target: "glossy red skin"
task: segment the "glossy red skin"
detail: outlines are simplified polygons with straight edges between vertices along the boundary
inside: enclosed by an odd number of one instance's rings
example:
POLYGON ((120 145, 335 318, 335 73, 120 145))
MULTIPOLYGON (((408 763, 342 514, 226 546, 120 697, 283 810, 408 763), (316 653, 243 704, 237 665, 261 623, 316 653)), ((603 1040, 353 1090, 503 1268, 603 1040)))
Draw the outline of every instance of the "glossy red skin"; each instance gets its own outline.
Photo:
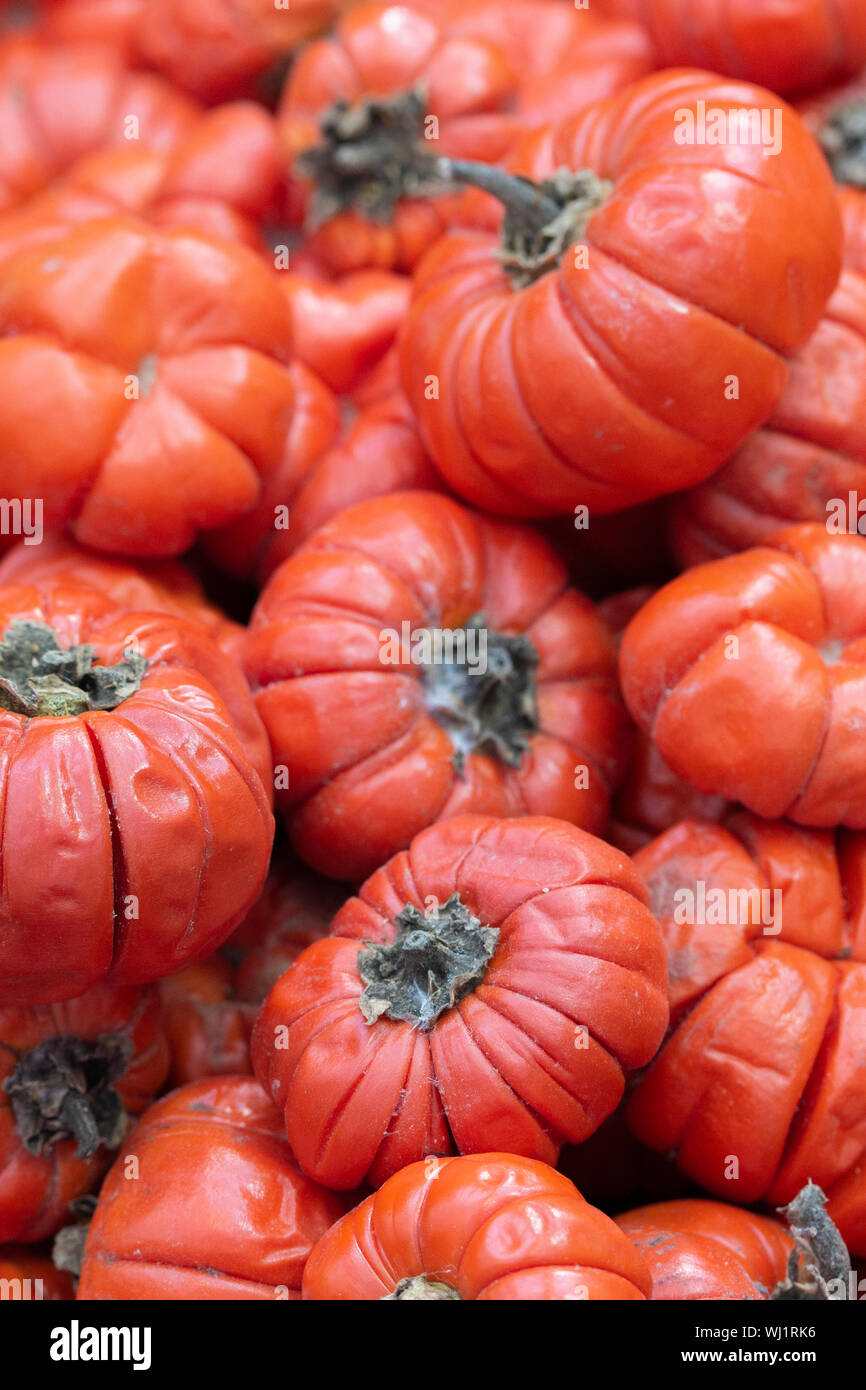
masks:
POLYGON ((316 533, 271 577, 251 618, 245 668, 271 740, 275 765, 288 767, 288 789, 276 791, 296 852, 321 873, 357 882, 432 822, 463 812, 555 815, 598 833, 605 827, 611 789, 617 784, 628 755, 629 734, 613 678, 615 662, 611 638, 587 599, 567 587, 564 565, 532 529, 477 516, 446 498, 426 492, 404 492, 362 503, 343 512, 316 533), (480 611, 493 631, 527 634, 540 656, 536 680, 540 726, 516 768, 487 753, 468 753, 461 774, 456 773, 451 735, 428 713, 420 665, 408 660, 385 666, 380 632, 456 627, 480 611), (578 785, 577 767, 588 768, 588 786, 578 785))
POLYGON ((815 334, 790 364, 790 383, 775 413, 713 477, 672 501, 670 522, 672 546, 682 566, 695 565, 766 542, 782 527, 805 522, 827 522, 833 500, 840 499, 848 506, 851 491, 858 501, 866 498, 866 275, 846 268, 815 334))
POLYGON ((757 82, 783 94, 815 88, 856 71, 866 63, 866 14, 857 0, 753 0, 618 0, 614 10, 645 23, 652 38, 659 66, 694 64, 735 77, 757 82))
POLYGON ((853 1252, 864 1253, 862 1157, 866 1143, 862 1041, 866 1003, 866 967, 858 963, 824 961, 814 953, 781 942, 761 940, 755 948, 755 959, 724 977, 709 990, 674 1033, 639 1084, 627 1107, 629 1122, 638 1139, 658 1152, 675 1153, 679 1167, 711 1194, 746 1203, 762 1200, 776 1207, 789 1201, 810 1177, 828 1193, 830 1214, 853 1252), (772 1075, 765 1066, 768 1054, 773 1058, 772 1075))
MULTIPOLYGON (((294 63, 280 102, 278 120, 289 159, 318 142, 321 118, 338 98, 357 103, 369 97, 395 95, 423 85, 427 95, 429 114, 439 117, 436 153, 496 163, 508 154, 521 128, 544 121, 551 103, 564 115, 580 109, 650 70, 649 48, 634 26, 602 26, 591 13, 539 0, 505 0, 505 4, 445 7, 375 3, 359 5, 343 17, 330 36, 308 46, 294 63)), ((319 260, 336 273, 369 266, 410 271, 446 226, 466 215, 466 205, 458 198, 442 198, 433 205, 402 199, 389 225, 381 226, 355 213, 341 214, 309 237, 309 246, 319 260)), ((303 209, 304 187, 299 184, 299 209, 303 209)))
MULTIPOLYGON (((828 502, 840 499, 848 506, 849 493, 855 492, 858 505, 866 495, 866 438, 862 376, 866 363, 866 196, 861 189, 840 185, 837 191, 843 220, 845 270, 817 331, 791 363, 791 381, 773 418, 710 480, 671 502, 669 524, 672 547, 682 565, 699 564, 768 540, 779 526, 828 518, 828 502)), ((849 97, 866 98, 866 83, 862 78, 834 96, 806 104, 803 114, 811 129, 819 128, 829 111, 849 97)))
POLYGON ((110 552, 145 557, 179 554, 190 546, 198 532, 225 525, 258 503, 273 471, 281 466, 295 428, 296 368, 286 369, 291 346, 288 307, 274 287, 273 269, 247 248, 183 229, 161 230, 129 217, 87 223, 46 244, 20 250, 5 262, 3 306, 0 310, 0 416, 0 485, 6 497, 44 497, 45 524, 50 530, 68 524, 79 541, 110 552))
POLYGON ((276 206, 281 173, 274 121, 264 109, 251 102, 235 102, 205 113, 168 149, 152 148, 144 139, 90 154, 73 164, 63 178, 0 217, 0 259, 22 247, 52 240, 73 226, 96 218, 132 214, 162 227, 183 226, 262 250, 260 223, 276 206))
POLYGON ((866 965, 863 960, 863 851, 859 836, 837 855, 831 837, 742 815, 730 821, 735 836, 716 825, 684 822, 634 856, 648 884, 651 904, 666 937, 673 1027, 665 1046, 637 1084, 625 1110, 635 1137, 657 1152, 675 1156, 682 1171, 715 1195, 743 1203, 762 1201, 777 1207, 789 1202, 810 1178, 830 1197, 830 1211, 848 1244, 859 1254, 862 1240, 836 1193, 853 1183, 857 1200, 855 1169, 866 1152, 866 1064, 862 1044, 866 1022, 866 965), (761 925, 681 925, 674 920, 675 890, 694 888, 697 880, 723 889, 783 888, 781 933, 768 936, 761 925), (846 905, 849 877, 854 889, 846 905))
MULTIPOLYGON (((140 1115, 163 1084, 168 1073, 169 1053, 156 992, 151 988, 102 983, 69 1002, 26 1007, 12 1004, 0 1005, 0 1082, 12 1073, 20 1056, 44 1040, 59 1035, 73 1035, 93 1042, 104 1034, 116 1034, 129 1040, 134 1048, 131 1060, 115 1086, 127 1115, 140 1115)), ((70 1220, 68 1203, 92 1190, 112 1161, 112 1155, 103 1145, 88 1159, 76 1158, 76 1140, 60 1140, 37 1156, 24 1149, 8 1098, 0 1083, 0 1241, 34 1242, 47 1238, 70 1220)))
POLYGON ((515 125, 506 113, 517 87, 517 75, 503 52, 501 39, 485 35, 461 39, 453 36, 454 19, 447 14, 440 19, 415 7, 373 2, 344 14, 330 35, 310 44, 299 56, 288 77, 278 108, 278 120, 286 152, 292 157, 318 143, 321 117, 339 99, 355 104, 371 96, 383 97, 405 93, 424 83, 431 111, 440 121, 437 152, 497 160, 509 149, 515 125))
POLYGON ((0 1281, 9 1280, 31 1281, 29 1298, 35 1301, 37 1297, 37 1279, 41 1285, 41 1299, 45 1301, 69 1301, 74 1299, 75 1293, 72 1277, 69 1273, 57 1269, 48 1255, 34 1253, 22 1246, 11 1245, 6 1247, 0 1247, 0 1281))
POLYGON ((564 168, 588 168, 613 183, 613 192, 589 218, 584 236, 589 263, 569 255, 527 288, 514 291, 496 254, 497 241, 486 233, 451 234, 431 250, 415 273, 413 302, 400 341, 402 381, 432 458, 457 494, 492 511, 525 517, 570 513, 581 503, 595 513, 611 512, 702 481, 773 411, 784 390, 788 373, 781 355, 798 350, 814 329, 838 278, 841 261, 841 221, 829 169, 797 116, 785 108, 783 152, 768 160, 759 146, 675 144, 676 111, 694 110, 698 101, 724 109, 779 107, 779 98, 758 88, 684 70, 654 74, 579 116, 525 136, 511 163, 517 172, 539 179, 564 168), (725 378, 739 377, 739 399, 725 399, 725 378), (438 378, 438 399, 430 391, 430 377, 438 378))
POLYGON ((314 1247, 303 1276, 304 1300, 379 1300, 389 1296, 401 1280, 422 1275, 455 1289, 462 1300, 641 1300, 650 1297, 652 1285, 643 1259, 606 1216, 585 1202, 571 1182, 546 1165, 500 1151, 466 1157, 433 1159, 409 1165, 337 1223, 314 1247))
POLYGON ((178 1085, 218 1075, 251 1074, 250 1038, 257 1011, 272 986, 307 946, 327 933, 331 920, 347 895, 339 886, 288 866, 271 871, 260 898, 225 946, 223 954, 218 953, 163 980, 160 986, 166 1029, 172 1056, 171 1083, 178 1085))
MULTIPOLYGON (((431 112, 440 119, 437 152, 498 163, 512 146, 517 124, 509 110, 518 86, 517 76, 498 45, 486 39, 462 39, 451 34, 451 20, 412 7, 375 3, 360 6, 343 16, 331 35, 309 45, 292 67, 276 114, 284 149, 292 165, 297 155, 319 142, 321 117, 340 98, 356 104, 369 97, 402 94, 422 84, 427 92, 431 112)), ((445 198, 432 203, 401 199, 389 224, 376 223, 355 212, 342 213, 311 234, 307 245, 319 262, 333 273, 347 273, 367 267, 410 272, 460 207, 459 199, 445 198)), ((298 218, 303 220, 307 195, 305 183, 297 181, 298 218)))
POLYGON ((779 532, 770 547, 758 548, 691 569, 658 592, 628 626, 620 651, 621 688, 634 719, 649 733, 669 767, 698 790, 740 801, 756 813, 770 819, 784 815, 805 826, 866 828, 866 757, 855 711, 863 704, 866 676, 866 609, 861 598, 866 582, 866 539, 853 535, 831 535, 817 523, 779 532))
POLYGON ((238 660, 245 629, 208 601, 193 573, 178 561, 141 561, 134 565, 80 545, 64 535, 45 535, 37 547, 17 540, 0 562, 0 587, 15 584, 42 584, 94 588, 113 599, 120 608, 160 611, 200 623, 223 651, 238 660))
POLYGON ((90 643, 97 661, 111 665, 133 643, 149 663, 140 689, 114 710, 60 718, 23 716, 5 711, 0 719, 0 792, 4 819, 0 1002, 26 1004, 75 997, 105 977, 119 985, 154 980, 210 952, 225 939, 258 895, 264 881, 273 834, 269 796, 254 765, 249 761, 231 710, 210 681, 214 671, 240 682, 240 674, 198 625, 158 614, 124 612, 93 590, 16 588, 0 591, 0 632, 20 618, 50 625, 62 646, 90 643))
POLYGON ((284 1112, 289 1141, 303 1169, 330 1186, 349 1189, 365 1179, 378 1186, 401 1167, 428 1154, 484 1151, 493 1147, 554 1163, 561 1143, 586 1138, 619 1104, 626 1074, 652 1058, 668 1021, 664 958, 657 925, 644 905, 645 888, 625 857, 575 827, 542 816, 500 821, 480 816, 459 816, 426 830, 365 883, 337 914, 329 937, 308 948, 269 993, 256 1024, 251 1051, 256 1074, 284 1112), (358 1003, 364 988, 356 962, 365 942, 393 940, 396 917, 409 902, 422 910, 457 893, 473 915, 501 932, 482 982, 424 1031, 384 1016, 368 1026, 358 1003), (589 1029, 588 1046, 575 1045, 581 1025, 589 1029))
POLYGON ((410 285, 407 277, 380 270, 364 270, 330 281, 290 272, 280 277, 280 283, 289 301, 292 318, 293 337, 298 357, 337 394, 352 393, 392 347, 409 303, 410 285))
MULTIPOLYGON (((402 394, 394 391, 362 411, 335 437, 327 436, 328 447, 298 450, 271 482, 265 494, 290 508, 289 528, 275 530, 273 505, 263 504, 234 525, 210 537, 206 548, 219 565, 229 572, 258 579, 261 584, 310 537, 345 508, 395 492, 441 490, 441 480, 423 449, 414 419, 402 394)), ((318 431, 323 442, 325 430, 318 431)))
MULTIPOLYGON (((291 392, 291 414, 279 461, 263 476, 255 503, 234 520, 209 532, 204 539, 204 546, 211 558, 228 573, 262 581, 279 560, 283 546, 290 552, 298 541, 298 502, 309 484, 317 478, 340 441, 343 412, 339 400, 319 378, 300 361, 294 361, 286 373, 291 392), (276 527, 276 518, 288 508, 288 526, 276 527)), ((341 508, 343 490, 354 484, 342 474, 336 480, 334 502, 328 515, 341 508)))
POLYGON ((282 1135, 279 1116, 253 1079, 236 1077, 207 1080, 174 1091, 151 1108, 139 1123, 106 1179, 88 1237, 77 1296, 79 1300, 298 1300, 303 1267, 312 1246, 345 1211, 345 1202, 300 1175, 282 1135), (139 1181, 127 1178, 131 1159, 137 1160, 139 1181))
POLYGON ((196 104, 154 74, 126 72, 121 56, 104 47, 55 48, 25 36, 10 36, 0 39, 0 211, 16 206, 68 171, 76 161, 97 151, 129 147, 128 118, 138 118, 138 138, 156 151, 169 151, 192 126, 199 115, 196 104))
POLYGON ((728 1204, 700 1199, 686 1199, 656 1203, 629 1211, 616 1218, 616 1223, 643 1254, 653 1279, 652 1301, 766 1300, 770 1292, 786 1277, 788 1256, 794 1240, 778 1221, 728 1204))

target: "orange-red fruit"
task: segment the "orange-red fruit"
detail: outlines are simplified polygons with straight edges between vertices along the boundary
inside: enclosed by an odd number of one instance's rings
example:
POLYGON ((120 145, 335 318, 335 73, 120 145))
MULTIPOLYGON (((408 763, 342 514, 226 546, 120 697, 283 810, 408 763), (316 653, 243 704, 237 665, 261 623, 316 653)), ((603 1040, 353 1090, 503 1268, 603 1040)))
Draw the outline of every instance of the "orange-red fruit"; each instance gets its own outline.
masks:
POLYGON ((296 851, 319 872, 358 882, 430 823, 464 812, 553 815, 600 834, 628 753, 630 733, 616 688, 613 640, 588 600, 567 586, 565 566, 533 529, 481 516, 440 495, 404 492, 360 503, 318 530, 275 572, 258 601, 251 623, 245 666, 271 739, 275 765, 286 770, 276 789, 296 851), (498 637, 526 639, 525 660, 539 663, 513 686, 523 702, 519 722, 508 713, 476 727, 473 702, 489 688, 511 690, 513 659, 499 652, 498 637), (457 645, 466 623, 481 616, 486 649, 465 647, 473 675, 465 674, 457 645), (450 680, 461 677, 461 712, 452 708, 450 680), (442 652, 437 651, 423 633, 439 634, 442 652))
POLYGON ((61 715, 0 710, 0 791, 4 821, 2 861, 4 891, 0 913, 0 1003, 49 1003, 78 995, 103 978, 126 984, 155 980, 218 947, 254 902, 265 879, 273 832, 262 732, 239 669, 197 623, 165 614, 123 610, 92 588, 19 586, 0 590, 0 632, 7 643, 14 623, 32 622, 50 630, 61 649, 89 648, 98 666, 121 664, 130 648, 146 664, 139 686, 112 707, 61 715))
POLYGON ((866 1227, 866 1059, 862 1046, 866 1021, 866 969, 862 923, 864 864, 863 836, 841 837, 837 847, 830 835, 738 814, 724 827, 685 821, 635 855, 666 941, 673 1027, 662 1050, 638 1083, 626 1107, 629 1124, 639 1140, 660 1153, 674 1155, 681 1170, 713 1194, 743 1203, 786 1204, 812 1179, 829 1195, 828 1211, 854 1253, 863 1253, 866 1227))
MULTIPOLYGON (((404 1165, 429 1154, 483 1152, 492 1147, 553 1163, 563 1142, 586 1139, 619 1104, 628 1072, 648 1064, 662 1039, 668 1020, 665 958, 658 925, 646 906, 646 889, 627 857, 573 826, 542 816, 500 820, 482 816, 460 816, 427 829, 372 877, 335 917, 330 936, 309 947, 269 992, 252 1037, 255 1072, 284 1113, 289 1141, 303 1169, 327 1185, 349 1189, 365 1178, 379 1185, 404 1165), (484 957, 460 968, 454 994, 444 982, 435 1013, 426 1013, 427 973, 421 967, 410 1010, 382 1006, 367 976, 371 960, 394 956, 396 939, 409 966, 420 936, 436 935, 456 905, 469 941, 485 940, 484 957), (418 929, 407 939, 407 913, 418 929)), ((437 946, 438 957, 450 963, 447 949, 437 946)))
POLYGON ((854 73, 866 62, 866 14, 859 0, 751 0, 605 0, 608 11, 639 20, 647 26, 660 66, 696 65, 760 83, 780 93, 805 91, 854 73))
POLYGON ((631 714, 649 734, 671 769, 699 791, 739 801, 764 818, 786 816, 805 826, 866 828, 866 744, 861 736, 860 719, 866 696, 866 540, 858 535, 832 534, 815 523, 780 532, 770 544, 688 570, 653 596, 627 627, 620 651, 621 686, 631 714))
POLYGON ((586 1202, 567 1179, 544 1164, 501 1152, 489 1152, 468 1157, 432 1159, 407 1166, 334 1226, 315 1246, 304 1272, 303 1298, 313 1300, 443 1299, 529 1301, 578 1300, 642 1300, 650 1297, 652 1284, 644 1258, 607 1217, 586 1202))
POLYGON ((779 1222, 732 1205, 703 1199, 687 1199, 664 1202, 633 1209, 616 1218, 616 1223, 644 1256, 653 1279, 652 1301, 736 1300, 752 1301, 765 1299, 786 1276, 788 1256, 794 1241, 779 1222))
POLYGON ((511 160, 516 172, 541 181, 561 170, 589 170, 611 185, 588 218, 579 243, 525 287, 515 289, 502 262, 496 237, 480 232, 444 236, 425 257, 414 278, 413 301, 401 338, 401 378, 431 456, 453 490, 477 506, 520 517, 570 513, 579 504, 610 513, 705 480, 775 408, 788 381, 784 357, 802 346, 815 328, 840 275, 842 228, 832 177, 820 151, 799 118, 768 91, 697 72, 674 70, 652 75, 573 118, 525 135, 511 160), (777 155, 755 141, 709 144, 700 121, 707 108, 735 118, 744 107, 782 116, 784 135, 777 155))
POLYGON ((252 1078, 220 1078, 184 1087, 163 1098, 144 1115, 105 1181, 87 1240, 77 1297, 86 1300, 298 1300, 302 1271, 312 1246, 345 1210, 344 1202, 301 1175, 284 1140, 279 1116, 252 1078))
POLYGON ((275 287, 272 269, 249 249, 186 229, 158 229, 130 217, 88 222, 42 245, 22 248, 4 263, 0 332, 0 491, 6 497, 43 498, 45 528, 71 527, 77 540, 104 551, 146 557, 177 555, 189 547, 200 532, 228 524, 257 504, 271 474, 284 463, 296 406, 295 369, 290 369, 289 305, 275 287))

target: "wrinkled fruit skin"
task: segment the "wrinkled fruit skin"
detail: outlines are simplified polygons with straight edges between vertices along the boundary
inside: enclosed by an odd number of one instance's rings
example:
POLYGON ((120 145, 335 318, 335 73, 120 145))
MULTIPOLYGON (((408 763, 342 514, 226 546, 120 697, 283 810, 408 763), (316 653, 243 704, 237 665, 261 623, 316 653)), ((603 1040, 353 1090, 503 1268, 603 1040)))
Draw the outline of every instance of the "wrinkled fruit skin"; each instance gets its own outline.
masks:
POLYGON ((784 358, 803 345, 814 329, 839 277, 843 231, 832 178, 819 149, 796 115, 765 90, 688 71, 656 73, 576 117, 526 134, 511 161, 515 171, 539 181, 562 169, 588 169, 614 187, 589 218, 582 239, 587 257, 569 253, 527 287, 514 290, 498 257, 496 238, 483 232, 455 233, 440 240, 419 265, 400 343, 402 380, 426 446, 449 485, 470 503, 498 513, 526 517, 571 513, 578 503, 597 513, 610 512, 702 482, 774 411, 788 381, 784 358), (784 136, 778 156, 767 158, 761 145, 678 143, 677 112, 695 112, 699 102, 724 111, 767 108, 782 113, 784 136))
POLYGON ((319 872, 358 883, 431 822, 466 812, 554 815, 599 834, 607 821, 610 793, 623 774, 631 736, 616 689, 613 641, 588 599, 567 587, 565 567, 546 543, 531 529, 477 516, 443 496, 420 492, 389 495, 349 508, 313 535, 273 576, 255 606, 244 665, 271 741, 275 766, 288 770, 276 792, 296 851, 319 872), (455 630, 482 612, 489 630, 528 637, 540 659, 534 678, 539 724, 517 766, 485 747, 466 756, 458 772, 451 735, 430 711, 421 667, 404 650, 388 661, 382 637, 409 629, 455 630))
POLYGON ((421 1276, 443 1283, 462 1300, 642 1300, 651 1296, 652 1282, 642 1256, 607 1217, 584 1201, 569 1180, 546 1165, 507 1153, 493 1152, 457 1158, 441 1158, 410 1164, 334 1226, 315 1246, 304 1272, 303 1297, 310 1300, 380 1300, 392 1294, 402 1280, 421 1276))
POLYGON ((102 1189, 86 1245, 77 1298, 99 1300, 299 1300, 302 1270, 311 1247, 345 1211, 345 1203, 300 1174, 282 1135, 281 1119, 253 1079, 223 1078, 203 1081, 173 1092, 151 1108, 119 1156, 102 1189), (140 1180, 128 1180, 127 1173, 134 1159, 140 1180))
POLYGON ((119 216, 78 225, 39 245, 22 247, 3 263, 5 293, 0 311, 0 489, 6 497, 43 498, 46 528, 68 527, 79 542, 112 553, 149 558, 182 554, 201 533, 229 524, 258 503, 264 479, 284 464, 298 391, 291 367, 291 327, 288 303, 274 288, 273 267, 246 247, 183 227, 162 229, 135 218, 119 216), (81 287, 101 286, 97 297, 81 287))
POLYGON ((858 713, 866 700, 866 539, 854 534, 831 535, 820 525, 805 525, 776 534, 772 544, 691 569, 659 591, 631 622, 621 643, 620 666, 623 695, 634 718, 646 730, 673 771, 698 790, 736 800, 767 819, 785 816, 805 826, 866 828, 866 751, 858 713))
MULTIPOLYGON (((672 547, 683 568, 769 542, 783 526, 817 521, 842 530, 850 529, 849 494, 853 492, 859 504, 866 494, 866 274, 846 267, 816 331, 802 350, 791 360, 789 386, 771 419, 711 478, 671 502, 669 528, 672 547), (845 502, 845 516, 839 519, 837 499, 845 502)), ((861 219, 853 233, 848 217, 846 259, 856 256, 861 219)), ((854 530, 860 519, 855 511, 854 530)))
MULTIPOLYGON (((40 1003, 75 997, 104 977, 120 985, 155 980, 218 947, 255 901, 266 876, 274 829, 270 800, 227 699, 236 694, 242 715, 253 712, 239 671, 198 625, 159 614, 125 612, 91 589, 19 587, 0 590, 0 633, 17 620, 40 621, 55 631, 62 648, 90 643, 98 661, 111 666, 134 644, 148 663, 140 688, 114 709, 53 719, 0 711, 0 789, 4 811, 2 859, 4 894, 0 917, 0 1004, 40 1003), (231 686, 224 700, 209 677, 216 670, 231 686)), ((261 758, 261 728, 254 718, 250 726, 261 758)))
POLYGON ((653 1282, 652 1301, 676 1301, 721 1300, 752 1301, 764 1299, 786 1277, 787 1261, 794 1242, 780 1222, 724 1203, 700 1199, 683 1199, 649 1205, 631 1210, 616 1218, 616 1223, 641 1252, 650 1269, 653 1282))
POLYGON ((783 6, 759 0, 616 0, 629 14, 647 26, 660 67, 694 64, 760 83, 781 94, 816 88, 856 71, 866 63, 866 15, 859 0, 787 0, 783 6))
POLYGON ((862 836, 831 836, 738 813, 723 826, 683 821, 635 855, 666 941, 673 1026, 661 1052, 640 1079, 625 1110, 635 1137, 658 1152, 674 1156, 681 1170, 715 1196, 744 1203, 786 1204, 812 1179, 829 1196, 828 1212, 854 1254, 863 1253, 866 1230, 866 1069, 862 1041, 866 1027, 866 965, 864 961, 862 836), (720 921, 712 916, 710 893, 721 889, 728 905, 731 892, 769 892, 758 911, 725 906, 720 921), (696 893, 702 881, 707 894, 705 915, 689 922, 677 894, 684 889, 696 893))
POLYGON ((647 1064, 660 1044, 668 1019, 664 953, 657 924, 645 905, 645 888, 625 856, 573 826, 540 816, 509 820, 463 815, 430 828, 373 876, 337 915, 329 937, 307 949, 270 992, 257 1021, 252 1044, 254 1071, 285 1115, 288 1139, 303 1169, 331 1187, 351 1188, 365 1178, 377 1186, 403 1166, 428 1154, 485 1151, 493 1146, 553 1164, 563 1141, 582 1141, 614 1110, 623 1093, 626 1073, 647 1064), (422 911, 457 894, 482 924, 500 931, 481 983, 425 1030, 386 1015, 369 1024, 362 1015, 359 958, 370 942, 393 941, 396 917, 409 904, 422 911))

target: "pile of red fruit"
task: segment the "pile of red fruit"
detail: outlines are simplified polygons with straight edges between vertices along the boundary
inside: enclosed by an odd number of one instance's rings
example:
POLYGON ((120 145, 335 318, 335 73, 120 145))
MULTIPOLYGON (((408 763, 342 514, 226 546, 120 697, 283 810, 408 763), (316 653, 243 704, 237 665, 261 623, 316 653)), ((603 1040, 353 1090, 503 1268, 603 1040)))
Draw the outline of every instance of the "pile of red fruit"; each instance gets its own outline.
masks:
POLYGON ((861 0, 592 0, 402 0, 401 4, 290 0, 46 0, 0 10, 0 1289, 78 1300, 852 1300, 866 1253, 866 8, 861 0))

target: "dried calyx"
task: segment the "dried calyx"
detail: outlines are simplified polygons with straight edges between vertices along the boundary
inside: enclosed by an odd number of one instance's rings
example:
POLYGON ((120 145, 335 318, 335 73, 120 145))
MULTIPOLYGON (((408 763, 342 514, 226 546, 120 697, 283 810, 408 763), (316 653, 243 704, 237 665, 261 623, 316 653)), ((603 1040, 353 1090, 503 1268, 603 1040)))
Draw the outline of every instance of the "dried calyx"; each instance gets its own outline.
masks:
POLYGON ((391 98, 371 99, 354 106, 340 100, 325 113, 320 124, 322 143, 297 157, 297 171, 314 181, 308 219, 309 228, 316 228, 341 213, 354 209, 373 221, 389 223, 401 197, 426 197, 443 192, 438 159, 423 150, 424 97, 415 89, 391 98))
POLYGON ((379 1301, 462 1301, 459 1294, 450 1286, 439 1281, 428 1279, 425 1274, 401 1279, 391 1294, 385 1296, 379 1301))
POLYGON ((818 138, 837 182, 859 188, 866 188, 866 99, 860 99, 843 104, 834 110, 818 132, 818 138))
POLYGON ((123 1035, 109 1034, 90 1042, 70 1034, 48 1038, 21 1056, 13 1072, 2 1084, 8 1095, 19 1136, 29 1152, 38 1155, 59 1141, 74 1138, 77 1142, 77 1158, 90 1158, 101 1144, 114 1149, 122 1140, 126 1125, 126 1115, 114 1084, 125 1071, 133 1052, 131 1041, 123 1035))
POLYGON ((787 1276, 770 1295, 771 1301, 847 1301, 851 1295, 851 1263, 849 1253, 840 1233, 826 1211, 826 1196, 820 1187, 810 1181, 783 1210, 795 1242, 789 1258, 787 1276))
POLYGON ((458 773, 462 772, 465 756, 474 752, 492 755, 511 766, 519 766, 533 736, 539 729, 535 674, 540 659, 532 642, 525 635, 509 636, 487 629, 483 614, 476 614, 467 622, 460 645, 456 642, 459 632, 452 634, 452 659, 432 662, 424 667, 423 680, 427 707, 433 718, 447 730, 455 750, 453 762, 458 773))
POLYGON ((125 650, 122 661, 112 666, 94 665, 94 650, 89 644, 63 649, 50 627, 37 621, 19 620, 10 624, 0 645, 0 708, 29 717, 62 717, 94 710, 112 710, 138 690, 147 667, 146 659, 130 648, 125 650))
POLYGON ((57 1269, 72 1274, 76 1280, 80 1276, 86 1242, 98 1200, 96 1194, 87 1194, 68 1203, 69 1214, 75 1219, 74 1223, 64 1227, 55 1235, 52 1246, 52 1261, 57 1269))
POLYGON ((321 124, 322 143, 298 156, 297 169, 313 181, 314 189, 310 206, 310 225, 314 228, 351 209, 374 221, 389 223, 401 198, 434 198, 473 186, 494 196, 505 206, 501 259, 514 288, 521 288, 555 267, 569 246, 583 240, 590 217, 605 201, 613 186, 589 170, 575 171, 563 169, 540 184, 490 165, 431 154, 424 136, 425 105, 423 93, 416 90, 383 99, 370 99, 355 106, 340 101, 327 112, 321 124))
POLYGON ((424 913, 409 903, 396 918, 397 935, 392 943, 371 943, 358 956, 358 971, 365 987, 358 1002, 366 1022, 371 1025, 382 1016, 407 1022, 420 1029, 429 1029, 440 1015, 469 994, 481 983, 498 941, 499 930, 481 924, 455 893, 445 904, 424 913))

